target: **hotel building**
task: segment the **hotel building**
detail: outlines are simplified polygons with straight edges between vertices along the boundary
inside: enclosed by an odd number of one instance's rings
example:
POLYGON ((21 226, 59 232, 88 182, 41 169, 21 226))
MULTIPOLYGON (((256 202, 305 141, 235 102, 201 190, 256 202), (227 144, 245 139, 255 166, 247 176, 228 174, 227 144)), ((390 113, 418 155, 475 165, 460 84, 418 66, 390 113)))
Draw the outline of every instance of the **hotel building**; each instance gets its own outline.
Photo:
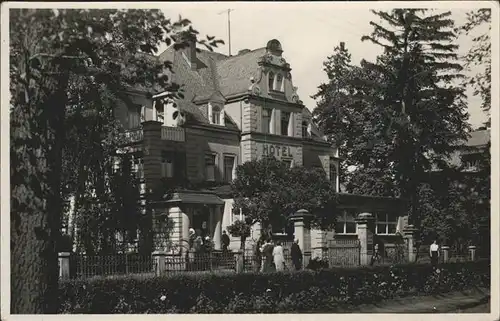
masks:
MULTIPOLYGON (((117 108, 116 116, 126 126, 129 143, 125 151, 135 154, 135 163, 141 174, 145 190, 153 190, 163 184, 174 187, 173 193, 155 208, 153 217, 156 234, 156 248, 164 247, 162 236, 164 218, 168 216, 174 224, 170 240, 180 243, 187 241, 190 228, 203 230, 214 242, 216 249, 221 249, 221 233, 241 215, 233 212, 229 185, 235 176, 235 168, 244 162, 270 155, 292 166, 320 167, 339 189, 339 157, 338 148, 328 143, 313 121, 311 113, 302 103, 293 84, 291 65, 284 59, 281 43, 277 40, 270 40, 265 47, 253 50, 241 50, 236 56, 227 56, 219 53, 196 49, 195 44, 178 51, 169 48, 157 57, 161 61, 171 61, 173 66, 170 79, 184 88, 184 97, 173 104, 163 103, 161 92, 149 99, 139 91, 131 93, 134 103, 117 108)), ((311 248, 325 247, 328 241, 334 238, 356 238, 356 215, 363 212, 369 212, 377 216, 376 233, 392 238, 401 227, 405 203, 397 199, 371 197, 340 193, 340 202, 344 210, 339 217, 335 231, 311 231, 311 248)), ((260 230, 257 224, 253 229, 249 242, 258 238, 260 230)), ((239 248, 239 240, 232 238, 231 248, 239 248)))

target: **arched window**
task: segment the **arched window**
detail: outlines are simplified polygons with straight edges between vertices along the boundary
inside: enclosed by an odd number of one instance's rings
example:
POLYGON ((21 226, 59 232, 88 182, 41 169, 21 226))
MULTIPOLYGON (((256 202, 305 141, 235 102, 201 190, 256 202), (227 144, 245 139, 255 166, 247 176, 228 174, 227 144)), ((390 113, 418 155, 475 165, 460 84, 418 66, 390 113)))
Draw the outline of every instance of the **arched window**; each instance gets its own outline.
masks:
POLYGON ((269 73, 268 80, 269 91, 274 90, 274 85, 275 75, 272 71, 269 73))
POLYGON ((220 107, 216 106, 213 106, 212 109, 212 124, 220 125, 221 123, 221 119, 220 121, 221 115, 221 111, 220 107))
POLYGON ((307 138, 309 136, 308 133, 308 124, 305 120, 303 123, 302 121, 302 136, 303 138, 307 138))
POLYGON ((275 90, 278 91, 282 92, 284 91, 282 87, 283 85, 283 76, 281 74, 277 74, 276 81, 276 85, 275 90))

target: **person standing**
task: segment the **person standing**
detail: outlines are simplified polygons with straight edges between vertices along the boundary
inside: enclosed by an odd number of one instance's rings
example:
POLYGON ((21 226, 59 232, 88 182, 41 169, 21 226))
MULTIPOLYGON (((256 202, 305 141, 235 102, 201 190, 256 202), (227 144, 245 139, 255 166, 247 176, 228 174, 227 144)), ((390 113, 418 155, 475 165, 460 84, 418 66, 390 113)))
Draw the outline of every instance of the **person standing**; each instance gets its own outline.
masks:
POLYGON ((436 269, 438 262, 440 253, 439 252, 439 247, 436 240, 434 240, 432 244, 430 246, 429 251, 431 262, 433 269, 436 269))
POLYGON ((373 253, 370 264, 372 266, 375 262, 375 261, 379 262, 380 260, 380 256, 379 243, 375 243, 373 253))
POLYGON ((269 272, 272 270, 273 254, 273 249, 274 247, 270 240, 268 240, 270 239, 266 240, 261 249, 261 252, 264 258, 264 261, 262 266, 261 269, 262 272, 269 272))
POLYGON ((261 248, 263 240, 263 238, 259 238, 255 245, 254 252, 254 267, 257 272, 261 271, 262 261, 262 257, 261 248))
POLYGON ((230 245, 230 240, 229 236, 228 236, 226 231, 224 229, 222 237, 222 249, 225 253, 226 252, 228 251, 229 243, 230 245))
POLYGON ((299 245, 299 241, 298 239, 292 244, 291 249, 291 256, 293 264, 296 270, 300 270, 302 267, 303 255, 299 245))
POLYGON ((285 262, 284 257, 283 248, 280 241, 278 241, 276 246, 274 247, 273 252, 273 258, 276 270, 277 271, 283 271, 285 268, 285 262))

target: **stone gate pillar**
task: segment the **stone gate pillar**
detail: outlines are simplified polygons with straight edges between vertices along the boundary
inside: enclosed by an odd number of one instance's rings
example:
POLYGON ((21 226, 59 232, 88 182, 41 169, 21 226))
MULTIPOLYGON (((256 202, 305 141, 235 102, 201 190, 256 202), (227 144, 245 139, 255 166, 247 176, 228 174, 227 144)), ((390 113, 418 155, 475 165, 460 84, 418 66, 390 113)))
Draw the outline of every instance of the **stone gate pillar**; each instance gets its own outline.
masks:
POLYGON ((408 254, 408 261, 412 263, 416 261, 417 253, 417 249, 415 245, 416 235, 418 230, 412 225, 407 225, 403 230, 403 234, 406 241, 408 254))
POLYGON ((374 225, 374 216, 370 213, 360 213, 356 219, 357 227, 357 233, 360 244, 360 265, 369 265, 373 252, 374 225))
POLYGON ((312 216, 307 210, 301 209, 291 216, 290 218, 294 223, 294 238, 299 241, 299 245, 302 251, 303 255, 303 266, 306 267, 309 263, 311 256, 311 240, 310 223, 312 216))

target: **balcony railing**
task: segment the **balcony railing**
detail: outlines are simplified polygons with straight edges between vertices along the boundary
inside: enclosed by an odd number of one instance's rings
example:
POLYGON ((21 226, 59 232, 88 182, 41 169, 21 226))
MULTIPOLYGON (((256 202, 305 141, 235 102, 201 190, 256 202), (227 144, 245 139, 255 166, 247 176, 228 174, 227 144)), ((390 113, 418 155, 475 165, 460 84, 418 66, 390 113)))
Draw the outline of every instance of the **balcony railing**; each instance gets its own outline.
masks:
POLYGON ((125 138, 127 142, 132 143, 138 142, 142 140, 143 140, 143 131, 141 127, 133 129, 127 130, 124 134, 125 138))
POLYGON ((185 132, 184 128, 178 127, 163 126, 161 129, 161 139, 164 140, 174 141, 183 142, 185 141, 185 132))

